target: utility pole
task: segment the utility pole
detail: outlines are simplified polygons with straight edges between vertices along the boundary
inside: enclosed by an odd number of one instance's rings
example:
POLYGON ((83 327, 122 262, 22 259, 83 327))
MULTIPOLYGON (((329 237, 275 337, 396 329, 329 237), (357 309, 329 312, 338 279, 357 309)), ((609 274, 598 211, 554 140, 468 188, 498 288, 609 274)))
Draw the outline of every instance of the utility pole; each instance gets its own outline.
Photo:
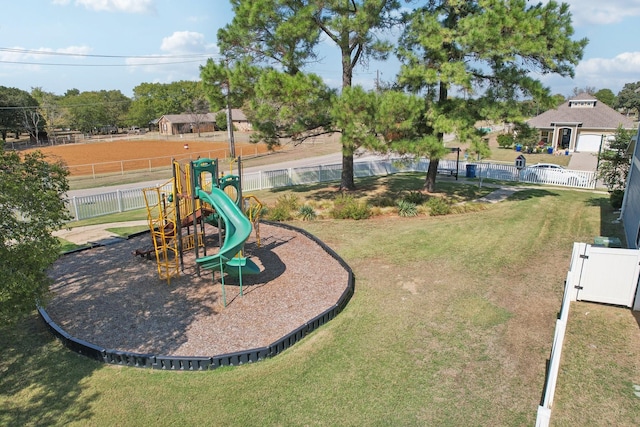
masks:
POLYGON ((230 155, 231 159, 235 159, 235 147, 233 127, 232 112, 230 101, 230 96, 231 92, 229 75, 228 60, 224 63, 226 64, 227 78, 226 86, 227 90, 226 99, 227 125, 228 137, 229 141, 230 155))
POLYGON ((234 134, 233 130, 232 109, 230 108, 229 99, 227 95, 227 103, 226 107, 227 111, 227 126, 229 142, 230 153, 230 157, 235 160, 235 151, 234 134))

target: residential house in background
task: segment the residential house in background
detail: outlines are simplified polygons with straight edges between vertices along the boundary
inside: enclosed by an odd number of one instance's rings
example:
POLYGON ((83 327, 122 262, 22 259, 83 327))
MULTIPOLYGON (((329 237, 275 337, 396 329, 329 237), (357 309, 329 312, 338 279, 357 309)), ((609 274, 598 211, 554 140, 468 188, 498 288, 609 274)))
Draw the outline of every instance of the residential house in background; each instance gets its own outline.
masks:
POLYGON ((632 130, 636 127, 633 120, 621 114, 612 108, 586 93, 581 93, 562 104, 558 107, 547 111, 527 121, 530 126, 540 130, 540 140, 546 145, 553 147, 554 151, 585 152, 599 153, 602 142, 606 142, 608 138, 613 136, 620 125, 625 129, 632 130))
MULTIPOLYGON (((174 135, 198 132, 198 124, 200 128, 200 132, 211 132, 217 130, 222 126, 216 126, 216 117, 219 112, 226 113, 226 110, 221 110, 217 113, 195 114, 191 113, 175 114, 171 114, 163 115, 157 122, 158 130, 161 135, 174 135)), ((243 111, 239 109, 232 109, 232 118, 234 129, 243 132, 252 130, 251 125, 243 111)), ((226 126, 226 122, 222 127, 226 126)))
MULTIPOLYGON (((242 110, 238 109, 231 109, 231 113, 233 125, 235 130, 243 132, 251 131, 252 127, 246 116, 242 110)), ((221 110, 220 112, 226 112, 226 110, 221 110)))
POLYGON ((171 114, 163 115, 158 121, 158 128, 160 135, 174 135, 198 132, 198 126, 200 132, 211 132, 215 130, 215 113, 198 114, 185 113, 183 114, 171 114))

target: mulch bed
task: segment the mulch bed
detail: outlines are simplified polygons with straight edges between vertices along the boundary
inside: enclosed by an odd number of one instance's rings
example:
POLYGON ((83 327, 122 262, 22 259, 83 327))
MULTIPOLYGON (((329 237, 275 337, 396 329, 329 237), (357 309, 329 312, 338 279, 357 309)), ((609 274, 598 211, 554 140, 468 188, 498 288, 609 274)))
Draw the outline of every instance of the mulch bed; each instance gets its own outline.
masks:
MULTIPOLYGON (((243 297, 239 293, 238 280, 225 275, 226 308, 223 304, 220 273, 201 269, 198 275, 193 252, 184 253, 184 270, 178 278, 172 278, 169 284, 159 279, 156 261, 133 255, 135 250, 153 247, 149 234, 144 234, 118 243, 64 255, 53 266, 49 274, 55 281, 51 288, 52 298, 45 309, 51 319, 72 336, 105 348, 138 353, 177 356, 208 357, 267 346, 334 306, 348 287, 349 274, 343 266, 317 243, 300 232, 269 224, 260 224, 260 247, 253 233, 245 246, 246 254, 262 269, 258 275, 243 275, 243 297)), ((216 232, 207 230, 209 254, 215 253, 216 232)))

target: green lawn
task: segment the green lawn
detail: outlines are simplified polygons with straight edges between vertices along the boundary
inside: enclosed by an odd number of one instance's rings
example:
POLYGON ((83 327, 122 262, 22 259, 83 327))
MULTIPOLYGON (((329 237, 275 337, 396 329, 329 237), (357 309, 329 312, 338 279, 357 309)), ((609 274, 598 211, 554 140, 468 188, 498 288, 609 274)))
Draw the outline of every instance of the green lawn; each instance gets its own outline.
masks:
MULTIPOLYGON (((474 212, 437 217, 421 216, 410 218, 383 216, 361 221, 341 220, 297 221, 292 224, 307 229, 337 251, 354 270, 357 291, 343 313, 279 356, 258 363, 206 372, 167 372, 102 365, 66 350, 52 338, 35 316, 19 327, 0 327, 0 425, 125 425, 129 426, 174 425, 259 426, 267 425, 346 426, 440 426, 533 425, 543 386, 545 369, 574 241, 592 242, 594 236, 604 234, 622 237, 620 227, 611 225, 612 214, 606 195, 540 188, 520 191, 508 200, 474 212)), ((562 425, 573 425, 572 412, 597 412, 599 419, 630 420, 628 425, 639 424, 640 406, 631 399, 620 399, 614 386, 611 393, 599 398, 595 408, 584 395, 585 404, 572 406, 562 425)), ((599 366, 580 366, 581 370, 593 369, 590 380, 606 382, 608 376, 640 382, 636 358, 606 364, 607 372, 599 376, 599 366)), ((397 189, 398 182, 391 178, 366 184, 377 192, 397 189)), ((474 194, 478 187, 457 185, 448 186, 447 193, 474 194)), ((316 188, 295 193, 316 200, 324 196, 316 188)), ((418 185, 404 175, 404 188, 418 185)), ((561 403, 566 397, 555 395, 561 403)))

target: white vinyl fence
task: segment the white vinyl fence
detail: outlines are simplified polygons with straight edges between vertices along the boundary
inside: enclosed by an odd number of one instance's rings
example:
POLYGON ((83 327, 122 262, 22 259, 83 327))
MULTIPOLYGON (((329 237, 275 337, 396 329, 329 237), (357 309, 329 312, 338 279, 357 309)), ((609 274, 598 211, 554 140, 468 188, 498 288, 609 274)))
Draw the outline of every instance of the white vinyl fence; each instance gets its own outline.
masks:
POLYGON ((583 243, 574 243, 570 267, 566 279, 563 297, 559 315, 556 324, 552 346, 551 353, 547 367, 546 378, 541 403, 538 407, 536 422, 536 427, 548 427, 550 422, 551 413, 556 385, 558 377, 561 357, 568 319, 570 306, 570 302, 574 299, 575 291, 574 287, 579 278, 580 273, 577 269, 579 265, 578 261, 584 245, 583 243))
MULTIPOLYGON (((458 173, 461 178, 467 176, 477 178, 543 184, 561 185, 561 186, 593 189, 595 185, 594 173, 582 171, 567 171, 562 175, 527 169, 520 171, 513 165, 493 163, 475 163, 459 162, 458 173)), ((242 191, 247 192, 299 185, 303 185, 340 180, 342 164, 337 164, 262 171, 242 174, 242 191)), ((74 197, 67 200, 67 206, 74 219, 78 220, 142 208, 146 207, 141 187, 140 188, 80 197, 74 197)), ((427 172, 429 159, 412 160, 400 158, 389 158, 377 160, 359 161, 354 162, 354 176, 357 178, 386 175, 402 172, 427 172)), ((439 170, 450 175, 452 171, 456 172, 456 160, 440 160, 439 170)), ((167 187, 165 191, 170 192, 171 188, 167 187)))
POLYGON ((559 315, 557 320, 541 403, 538 409, 536 427, 549 427, 555 391, 559 370, 561 357, 571 302, 582 300, 629 307, 633 306, 634 311, 640 309, 638 301, 638 284, 640 253, 637 249, 629 249, 602 247, 598 247, 583 243, 574 242, 570 266, 566 279, 563 298, 559 315))

